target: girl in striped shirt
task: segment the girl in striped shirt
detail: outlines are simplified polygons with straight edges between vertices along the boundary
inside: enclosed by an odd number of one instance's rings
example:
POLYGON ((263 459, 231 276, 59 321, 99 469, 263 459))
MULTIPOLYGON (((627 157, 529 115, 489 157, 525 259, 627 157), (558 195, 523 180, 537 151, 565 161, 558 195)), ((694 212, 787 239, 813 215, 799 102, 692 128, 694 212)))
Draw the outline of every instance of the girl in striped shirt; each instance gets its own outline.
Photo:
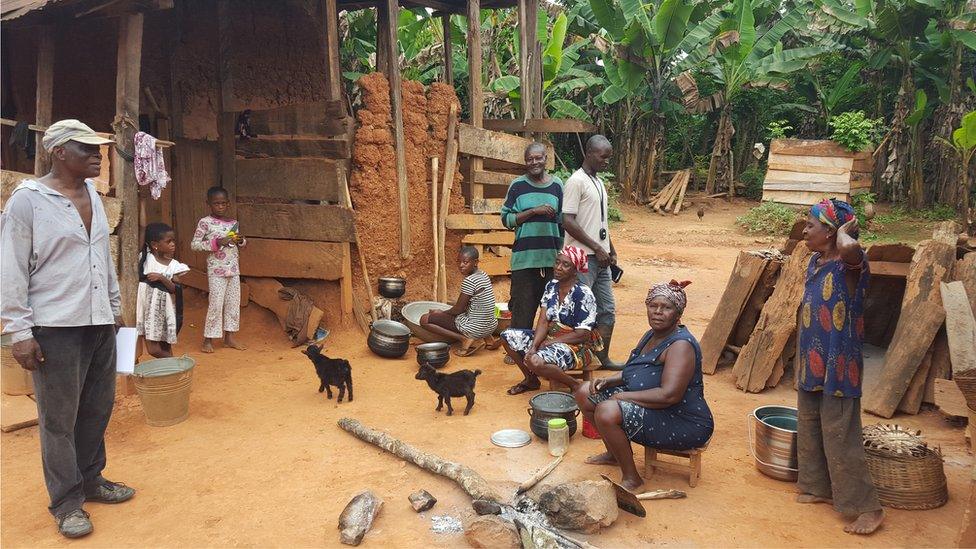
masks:
POLYGON ((497 320, 495 316, 495 297, 490 278, 486 273, 478 268, 480 256, 478 250, 472 246, 463 246, 458 255, 458 269, 465 277, 462 282, 458 299, 450 309, 443 311, 432 310, 421 317, 420 322, 423 328, 448 340, 461 343, 454 351, 458 356, 469 356, 482 348, 496 349, 500 342, 492 336, 497 327, 497 320))

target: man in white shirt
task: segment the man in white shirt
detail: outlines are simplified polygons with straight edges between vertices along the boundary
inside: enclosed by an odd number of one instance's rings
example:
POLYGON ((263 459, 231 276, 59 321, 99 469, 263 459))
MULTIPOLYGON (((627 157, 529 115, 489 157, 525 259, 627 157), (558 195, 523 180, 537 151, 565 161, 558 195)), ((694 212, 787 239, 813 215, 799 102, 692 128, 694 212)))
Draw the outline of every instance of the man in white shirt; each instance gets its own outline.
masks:
POLYGON ((90 178, 100 174, 100 144, 112 143, 78 120, 62 120, 48 127, 41 142, 51 156, 52 172, 35 180, 24 180, 13 192, 0 219, 0 253, 4 259, 0 275, 0 316, 4 334, 11 335, 13 356, 22 367, 31 371, 39 417, 41 455, 45 481, 51 501, 49 508, 62 535, 73 539, 92 532, 92 524, 82 506, 85 502, 120 503, 133 497, 135 490, 122 484, 110 482, 100 475, 106 464, 104 433, 111 415, 115 397, 116 327, 121 324, 119 284, 109 250, 109 227, 102 203, 90 178))
POLYGON ((608 215, 608 196, 604 185, 597 173, 606 169, 612 154, 612 145, 604 135, 595 135, 587 139, 582 167, 572 174, 564 184, 563 197, 563 224, 566 234, 564 244, 581 248, 587 252, 589 273, 579 273, 579 280, 591 288, 597 300, 597 328, 603 339, 603 350, 594 354, 600 361, 604 369, 622 369, 622 366, 611 361, 608 355, 615 323, 615 307, 610 266, 616 265, 617 257, 609 234, 608 215))

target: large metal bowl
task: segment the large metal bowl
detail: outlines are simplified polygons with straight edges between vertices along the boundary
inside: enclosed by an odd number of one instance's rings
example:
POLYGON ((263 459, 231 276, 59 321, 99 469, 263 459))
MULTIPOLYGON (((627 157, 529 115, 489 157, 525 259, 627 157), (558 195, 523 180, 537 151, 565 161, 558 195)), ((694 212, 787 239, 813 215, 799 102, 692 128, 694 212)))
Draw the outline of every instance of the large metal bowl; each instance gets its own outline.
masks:
POLYGON ((450 345, 446 343, 438 342, 420 344, 416 346, 417 359, 418 365, 428 364, 434 368, 441 368, 449 362, 450 358, 450 345))
POLYGON ((410 329, 415 336, 427 342, 440 342, 451 343, 447 339, 432 333, 424 329, 420 326, 420 318, 432 309, 440 311, 448 310, 452 307, 445 303, 429 301, 416 301, 407 304, 401 309, 401 313, 404 319, 404 322, 410 329))
POLYGON ((401 323, 389 320, 381 319, 372 323, 367 340, 368 347, 377 355, 387 358, 398 358, 403 356, 409 349, 410 330, 401 323))

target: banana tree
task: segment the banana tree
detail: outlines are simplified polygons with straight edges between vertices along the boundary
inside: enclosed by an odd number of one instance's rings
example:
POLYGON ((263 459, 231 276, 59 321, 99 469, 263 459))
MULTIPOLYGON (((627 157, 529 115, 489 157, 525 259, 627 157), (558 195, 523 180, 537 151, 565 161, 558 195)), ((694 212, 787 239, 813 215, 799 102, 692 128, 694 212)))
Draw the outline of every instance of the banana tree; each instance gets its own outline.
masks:
MULTIPOLYGON (((880 195, 897 201, 908 200, 912 206, 919 207, 925 202, 924 191, 921 185, 921 169, 924 159, 920 142, 921 134, 917 127, 920 120, 916 120, 919 83, 944 89, 943 77, 935 73, 929 61, 934 45, 929 39, 946 0, 818 0, 824 12, 840 24, 858 32, 870 40, 873 50, 868 61, 868 68, 877 71, 892 69, 899 83, 897 97, 893 108, 889 133, 882 141, 886 163, 881 178, 880 195)), ((950 39, 965 40, 970 38, 951 30, 950 39)))
MULTIPOLYGON (((732 137, 734 133, 732 114, 737 97, 746 87, 763 86, 784 89, 788 83, 783 76, 808 66, 815 58, 831 49, 831 45, 817 44, 785 49, 782 40, 786 34, 797 30, 808 22, 806 6, 791 6, 778 1, 753 3, 749 0, 736 0, 722 11, 723 21, 712 38, 697 48, 677 65, 681 70, 695 70, 710 77, 721 89, 720 96, 713 99, 705 110, 720 108, 719 121, 711 156, 705 193, 714 193, 716 188, 726 187, 730 197, 734 195, 734 168, 732 160, 732 137)), ((686 106, 697 94, 697 86, 691 81, 685 87, 686 106)))
POLYGON ((959 193, 962 198, 960 210, 960 220, 969 235, 974 235, 974 221, 972 217, 972 196, 971 183, 969 177, 969 167, 976 152, 976 111, 972 111, 962 117, 961 126, 952 132, 952 142, 936 135, 935 139, 954 152, 958 159, 959 183, 959 193))
POLYGON ((626 199, 634 198, 639 202, 649 197, 660 169, 660 162, 665 144, 665 123, 667 114, 679 111, 678 91, 674 84, 676 64, 682 57, 702 44, 720 25, 722 18, 710 13, 713 3, 690 0, 589 0, 589 7, 600 28, 595 44, 602 53, 602 63, 609 85, 599 96, 602 105, 618 105, 626 114, 623 148, 635 156, 640 154, 640 146, 634 135, 635 124, 644 123, 644 130, 641 134, 646 152, 641 181, 634 181, 638 166, 636 159, 631 157, 626 174, 618 174, 623 181, 626 199))
MULTIPOLYGON (((566 46, 568 19, 566 13, 560 13, 553 22, 551 29, 547 29, 547 16, 545 11, 539 10, 539 35, 541 39, 543 80, 542 84, 543 100, 543 108, 549 118, 571 118, 592 122, 591 116, 571 99, 585 90, 602 86, 604 79, 578 66, 582 51, 590 45, 590 41, 585 38, 578 39, 566 46)), ((521 95, 520 78, 514 75, 505 75, 494 79, 489 85, 489 89, 498 96, 508 98, 516 115, 520 115, 520 100, 521 95)))

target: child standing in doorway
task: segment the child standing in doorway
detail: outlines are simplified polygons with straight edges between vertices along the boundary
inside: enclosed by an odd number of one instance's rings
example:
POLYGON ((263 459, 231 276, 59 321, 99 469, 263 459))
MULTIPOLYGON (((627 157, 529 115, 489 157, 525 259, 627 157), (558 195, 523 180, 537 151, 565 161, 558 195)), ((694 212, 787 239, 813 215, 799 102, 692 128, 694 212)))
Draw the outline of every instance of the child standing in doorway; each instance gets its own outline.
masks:
POLYGON ((172 357, 172 346, 177 342, 177 335, 182 325, 182 289, 179 283, 179 276, 190 270, 188 266, 174 259, 176 248, 176 239, 174 229, 163 223, 151 223, 146 227, 143 247, 140 252, 136 318, 138 334, 144 336, 147 353, 156 358, 172 357))
POLYGON ((207 190, 207 203, 211 213, 199 221, 191 243, 191 249, 209 253, 207 263, 209 290, 209 304, 205 325, 202 352, 214 353, 213 340, 222 338, 226 347, 245 351, 245 346, 236 341, 234 334, 239 331, 241 294, 239 260, 239 248, 246 246, 246 239, 239 233, 237 221, 226 216, 230 205, 228 192, 221 187, 214 186, 207 190))

